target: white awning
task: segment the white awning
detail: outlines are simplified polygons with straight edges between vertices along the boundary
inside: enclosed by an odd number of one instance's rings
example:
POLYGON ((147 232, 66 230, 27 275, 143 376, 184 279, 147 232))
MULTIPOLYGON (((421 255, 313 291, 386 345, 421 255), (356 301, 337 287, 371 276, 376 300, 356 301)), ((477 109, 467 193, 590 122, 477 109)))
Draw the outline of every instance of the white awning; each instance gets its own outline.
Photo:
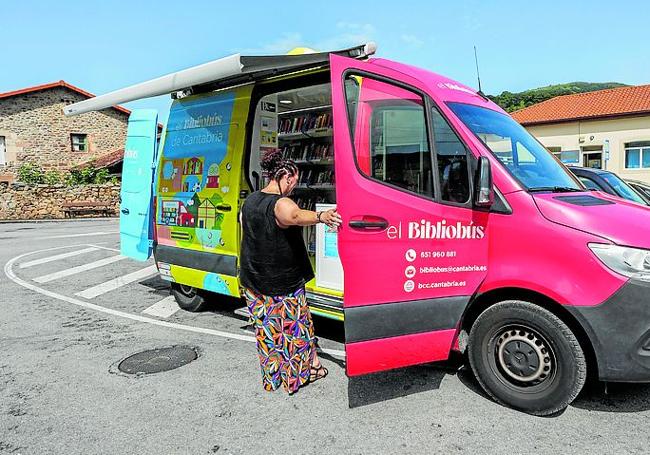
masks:
POLYGON ((76 103, 64 107, 64 114, 68 116, 99 110, 131 101, 177 92, 205 84, 214 84, 219 82, 235 84, 245 82, 251 82, 265 77, 329 64, 329 55, 333 53, 354 58, 365 58, 375 53, 376 45, 373 41, 365 44, 351 48, 337 51, 296 55, 264 56, 243 56, 236 54, 183 70, 121 89, 76 103))

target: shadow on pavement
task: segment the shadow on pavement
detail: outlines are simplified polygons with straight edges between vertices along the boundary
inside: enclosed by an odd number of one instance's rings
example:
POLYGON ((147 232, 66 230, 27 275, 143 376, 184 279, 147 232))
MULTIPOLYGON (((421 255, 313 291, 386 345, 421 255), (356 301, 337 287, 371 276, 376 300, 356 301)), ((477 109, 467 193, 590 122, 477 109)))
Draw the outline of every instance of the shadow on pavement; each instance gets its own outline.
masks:
POLYGON ((587 384, 581 393, 572 404, 573 407, 591 411, 631 413, 647 411, 650 410, 650 384, 622 383, 610 383, 594 382, 587 384))
POLYGON ((348 381, 348 399, 350 409, 428 391, 438 389, 443 378, 448 375, 456 375, 462 365, 462 358, 455 356, 448 361, 393 370, 356 377, 350 377, 348 381))
MULTIPOLYGON (((595 381, 588 381, 583 390, 570 406, 589 411, 614 412, 622 412, 627 413, 642 412, 650 410, 650 384, 606 383, 595 381)), ((462 365, 457 374, 458 379, 469 389, 475 393, 487 399, 492 400, 484 391, 474 376, 469 365, 462 365)), ((563 414, 564 410, 556 414, 544 417, 549 418, 557 417, 563 414)))
POLYGON ((158 274, 152 277, 139 282, 138 283, 151 289, 150 293, 151 292, 163 296, 168 296, 170 293, 170 285, 168 281, 162 280, 158 274))
POLYGON ((457 377, 462 384, 470 390, 488 400, 494 401, 487 394, 483 389, 476 379, 473 372, 468 364, 464 362, 457 373, 457 377))

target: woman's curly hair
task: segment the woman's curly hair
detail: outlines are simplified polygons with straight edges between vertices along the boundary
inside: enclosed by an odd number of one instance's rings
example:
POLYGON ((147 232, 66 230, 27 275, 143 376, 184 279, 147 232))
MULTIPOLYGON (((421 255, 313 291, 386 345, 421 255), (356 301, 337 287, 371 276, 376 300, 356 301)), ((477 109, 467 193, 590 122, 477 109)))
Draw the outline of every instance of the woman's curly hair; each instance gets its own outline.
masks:
POLYGON ((291 176, 298 174, 298 168, 293 160, 284 159, 281 151, 277 149, 272 149, 262 155, 261 162, 261 167, 264 172, 270 179, 278 181, 286 175, 291 176))

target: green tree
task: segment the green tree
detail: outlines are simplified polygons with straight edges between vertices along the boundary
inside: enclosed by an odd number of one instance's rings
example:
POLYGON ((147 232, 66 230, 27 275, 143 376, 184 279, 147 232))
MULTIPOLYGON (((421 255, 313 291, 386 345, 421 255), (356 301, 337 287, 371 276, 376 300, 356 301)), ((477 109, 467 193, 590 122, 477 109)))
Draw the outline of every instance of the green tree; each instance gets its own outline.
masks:
POLYGON ((501 107, 508 112, 512 112, 536 104, 554 97, 563 95, 588 92, 625 86, 625 84, 612 82, 600 83, 576 82, 570 82, 572 83, 558 84, 528 90, 516 93, 505 91, 498 95, 488 95, 489 98, 501 107))

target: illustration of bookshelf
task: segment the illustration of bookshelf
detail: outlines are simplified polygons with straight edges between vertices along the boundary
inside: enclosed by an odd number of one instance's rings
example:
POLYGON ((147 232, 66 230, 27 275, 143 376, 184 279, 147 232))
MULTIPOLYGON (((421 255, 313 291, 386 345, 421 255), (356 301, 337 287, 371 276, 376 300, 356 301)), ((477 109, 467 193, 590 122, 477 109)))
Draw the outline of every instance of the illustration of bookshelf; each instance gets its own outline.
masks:
MULTIPOLYGON (((334 155, 332 136, 332 114, 330 105, 319 106, 282 112, 278 114, 278 145, 285 158, 293 160, 300 169, 300 181, 294 191, 293 198, 300 207, 309 210, 316 210, 316 204, 335 204, 334 155)), ((302 230, 308 251, 312 256, 316 253, 316 228, 312 226, 302 230)))

